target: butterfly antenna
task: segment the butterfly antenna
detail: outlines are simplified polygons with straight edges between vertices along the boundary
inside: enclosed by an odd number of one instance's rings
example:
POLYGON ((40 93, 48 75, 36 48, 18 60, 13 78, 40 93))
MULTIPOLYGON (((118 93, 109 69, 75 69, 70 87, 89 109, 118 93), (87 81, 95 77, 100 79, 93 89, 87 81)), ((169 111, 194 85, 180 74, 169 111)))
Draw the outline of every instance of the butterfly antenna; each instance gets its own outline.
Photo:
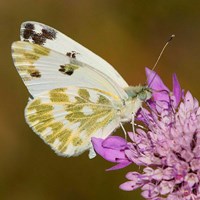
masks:
MULTIPOLYGON (((154 71, 163 53, 168 45, 172 40, 175 36, 174 34, 172 35, 171 35, 170 39, 166 42, 159 55, 152 69, 150 70, 154 71)), ((150 87, 150 86, 155 78, 157 74, 156 72, 154 75, 155 76, 153 76, 151 81, 150 82, 148 86, 150 87)))

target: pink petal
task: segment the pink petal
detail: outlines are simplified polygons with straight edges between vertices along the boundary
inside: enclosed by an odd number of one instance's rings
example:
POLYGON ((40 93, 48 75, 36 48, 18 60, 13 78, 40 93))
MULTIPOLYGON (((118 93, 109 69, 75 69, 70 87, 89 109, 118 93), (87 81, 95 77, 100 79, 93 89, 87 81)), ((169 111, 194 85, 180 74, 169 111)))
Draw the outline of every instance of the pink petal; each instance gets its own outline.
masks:
POLYGON ((100 155, 105 159, 111 162, 125 162, 123 161, 128 160, 126 156, 125 155, 124 151, 121 151, 117 149, 112 149, 108 148, 108 145, 106 149, 103 145, 104 141, 104 140, 100 138, 97 138, 93 137, 92 139, 92 143, 96 152, 100 155))
POLYGON ((142 180, 141 178, 140 180, 141 174, 137 172, 128 172, 126 175, 126 177, 127 179, 135 182, 136 184, 138 181, 139 180, 143 181, 142 180))
POLYGON ((132 181, 128 181, 124 183, 119 186, 120 189, 127 191, 131 191, 136 189, 142 186, 139 184, 138 185, 134 183, 136 182, 132 181))
POLYGON ((151 183, 148 183, 146 184, 141 188, 143 191, 141 194, 143 197, 149 199, 149 198, 153 198, 157 196, 158 196, 159 192, 158 188, 156 187, 158 186, 156 186, 151 183))
POLYGON ((189 111, 193 109, 194 103, 194 99, 191 93, 188 91, 185 96, 185 97, 184 101, 186 110, 189 111))
POLYGON ((156 72, 153 71, 148 68, 145 68, 146 72, 147 79, 148 83, 148 86, 149 84, 151 89, 152 87, 153 92, 153 96, 155 101, 159 100, 160 101, 165 101, 169 102, 169 92, 170 92, 168 88, 165 85, 161 79, 156 73, 156 72))
POLYGON ((186 181, 189 186, 190 187, 191 187, 197 183, 199 182, 198 176, 196 174, 192 173, 188 173, 185 177, 184 179, 185 183, 186 181))
MULTIPOLYGON (((199 168, 200 164, 200 160, 198 159, 194 159, 190 162, 191 168, 193 171, 200 169, 199 168)), ((199 155, 199 152, 198 153, 199 155)))
POLYGON ((178 80, 176 74, 173 74, 173 93, 175 97, 176 101, 175 104, 176 108, 180 102, 182 95, 182 91, 178 80))
POLYGON ((133 162, 127 161, 125 162, 121 162, 114 166, 108 169, 105 170, 108 171, 109 171, 121 169, 126 167, 132 163, 133 162))
POLYGON ((159 186, 159 190, 160 194, 165 195, 173 191, 174 185, 175 185, 173 181, 167 181, 163 180, 163 182, 162 180, 159 186))
POLYGON ((102 145, 103 147, 112 149, 116 150, 120 150, 126 146, 127 145, 127 141, 123 138, 118 136, 111 136, 107 138, 103 141, 102 145))

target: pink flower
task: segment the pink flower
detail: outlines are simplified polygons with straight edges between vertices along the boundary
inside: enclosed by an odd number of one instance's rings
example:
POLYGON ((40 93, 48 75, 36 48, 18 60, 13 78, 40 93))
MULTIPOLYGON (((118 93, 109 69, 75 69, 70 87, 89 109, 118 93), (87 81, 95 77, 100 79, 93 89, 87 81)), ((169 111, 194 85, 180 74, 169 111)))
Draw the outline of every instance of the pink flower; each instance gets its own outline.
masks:
MULTIPOLYGON (((143 123, 143 128, 136 129, 136 133, 129 133, 129 136, 132 142, 127 142, 126 146, 123 150, 123 156, 134 164, 141 166, 143 170, 142 173, 136 172, 129 172, 126 176, 128 181, 119 186, 122 190, 130 191, 141 187, 142 195, 145 199, 158 200, 196 200, 200 199, 200 109, 198 101, 188 92, 184 94, 175 75, 173 75, 173 90, 171 91, 166 87, 158 75, 156 75, 151 85, 153 92, 153 97, 148 103, 148 109, 142 108, 137 115, 137 120, 143 123)), ((146 69, 147 76, 149 85, 156 72, 146 69)))

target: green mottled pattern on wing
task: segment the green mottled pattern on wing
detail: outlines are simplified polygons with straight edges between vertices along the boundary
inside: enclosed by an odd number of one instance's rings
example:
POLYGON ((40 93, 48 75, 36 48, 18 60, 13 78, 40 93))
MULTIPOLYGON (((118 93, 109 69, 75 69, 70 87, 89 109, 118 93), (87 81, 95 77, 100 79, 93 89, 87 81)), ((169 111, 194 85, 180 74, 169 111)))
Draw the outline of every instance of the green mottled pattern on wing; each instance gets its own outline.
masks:
POLYGON ((90 141, 91 137, 95 136, 104 137, 108 136, 111 132, 107 131, 104 134, 104 129, 110 125, 114 121, 116 121, 115 126, 111 127, 112 131, 118 126, 117 110, 112 102, 119 102, 119 98, 106 92, 97 89, 85 88, 69 87, 65 88, 54 89, 40 95, 40 97, 30 101, 27 106, 25 112, 27 122, 39 136, 59 154, 66 156, 78 155, 89 148, 91 144, 90 141))

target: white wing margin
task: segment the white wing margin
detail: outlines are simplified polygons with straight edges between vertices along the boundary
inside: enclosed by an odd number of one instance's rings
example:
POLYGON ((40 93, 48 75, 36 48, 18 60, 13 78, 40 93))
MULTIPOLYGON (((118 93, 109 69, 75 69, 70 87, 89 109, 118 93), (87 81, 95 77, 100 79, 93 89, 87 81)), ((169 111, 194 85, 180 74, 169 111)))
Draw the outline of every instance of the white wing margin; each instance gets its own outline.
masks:
POLYGON ((44 46, 48 48, 69 56, 76 57, 76 59, 91 66, 105 74, 111 79, 118 83, 121 88, 129 87, 128 86, 128 85, 124 79, 122 77, 110 64, 94 53, 65 35, 53 28, 48 26, 41 23, 30 21, 28 21, 23 23, 22 22, 20 36, 22 41, 27 41, 44 46))

